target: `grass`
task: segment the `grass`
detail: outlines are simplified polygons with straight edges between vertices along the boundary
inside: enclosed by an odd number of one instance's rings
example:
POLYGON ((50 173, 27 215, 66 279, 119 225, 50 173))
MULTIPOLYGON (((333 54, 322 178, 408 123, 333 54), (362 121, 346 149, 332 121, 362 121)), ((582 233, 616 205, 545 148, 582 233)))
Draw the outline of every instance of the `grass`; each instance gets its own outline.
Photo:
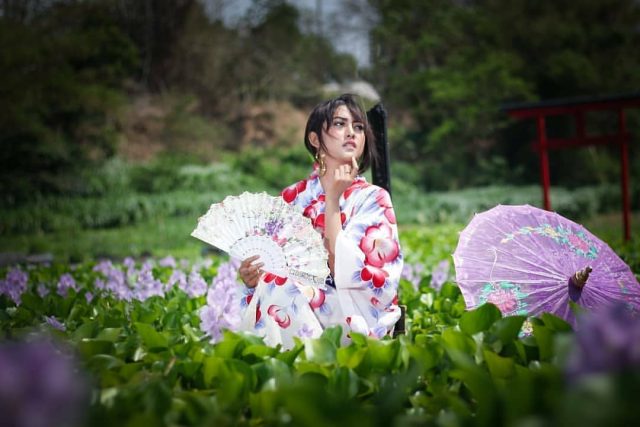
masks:
MULTIPOLYGON (((180 258, 195 259, 201 256, 208 247, 189 235, 195 225, 196 219, 188 217, 173 217, 156 219, 130 226, 112 229, 76 230, 33 235, 22 235, 4 236, 0 242, 0 252, 15 252, 28 254, 41 253, 52 253, 56 261, 68 261, 75 262, 98 257, 121 258, 127 256, 138 257, 148 255, 159 257, 170 255, 180 258)), ((636 239, 624 245, 622 238, 622 219, 620 214, 609 214, 599 215, 583 222, 590 231, 616 249, 620 248, 637 255, 640 251, 640 212, 636 212, 632 217, 632 235, 636 239)), ((434 243, 427 248, 437 249, 446 246, 447 251, 451 249, 452 234, 462 230, 463 224, 444 223, 424 226, 408 225, 400 227, 402 241, 404 236, 416 235, 434 243), (438 244, 439 239, 448 241, 447 245, 438 244)), ((412 257, 408 256, 408 261, 413 261, 412 257)), ((429 257, 423 254, 420 258, 429 257)))
POLYGON ((38 253, 52 253, 57 261, 80 261, 91 258, 104 257, 121 258, 127 256, 136 257, 150 255, 159 257, 170 255, 181 258, 194 259, 200 256, 204 246, 190 235, 196 222, 194 218, 175 217, 156 219, 130 226, 110 229, 82 230, 67 232, 57 232, 34 235, 20 235, 4 237, 0 245, 0 251, 25 253, 29 254, 38 253))
MULTIPOLYGON (((618 212, 612 213, 601 214, 586 220, 582 224, 591 232, 609 244, 613 248, 627 245, 623 241, 623 224, 622 213, 618 212)), ((633 212, 630 219, 632 241, 640 239, 640 212, 633 212)))

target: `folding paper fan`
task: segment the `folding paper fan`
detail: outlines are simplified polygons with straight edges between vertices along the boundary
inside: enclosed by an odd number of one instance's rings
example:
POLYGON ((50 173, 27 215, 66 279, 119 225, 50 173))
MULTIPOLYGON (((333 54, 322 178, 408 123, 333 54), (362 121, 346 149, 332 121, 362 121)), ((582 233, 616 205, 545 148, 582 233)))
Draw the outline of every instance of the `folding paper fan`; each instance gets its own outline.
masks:
POLYGON ((327 265, 327 253, 319 233, 314 230, 310 220, 294 207, 288 204, 280 197, 271 196, 265 193, 253 193, 245 192, 238 196, 228 196, 221 202, 212 204, 206 214, 200 217, 197 225, 191 235, 230 254, 234 258, 241 260, 259 254, 259 261, 264 263, 263 270, 281 277, 288 277, 296 280, 305 285, 322 286, 329 272, 327 265))

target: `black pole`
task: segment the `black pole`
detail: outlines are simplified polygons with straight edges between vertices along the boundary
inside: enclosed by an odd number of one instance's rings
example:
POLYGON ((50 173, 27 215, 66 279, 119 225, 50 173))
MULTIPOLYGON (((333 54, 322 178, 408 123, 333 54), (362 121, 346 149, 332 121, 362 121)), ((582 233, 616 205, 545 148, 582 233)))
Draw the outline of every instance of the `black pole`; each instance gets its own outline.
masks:
POLYGON ((372 178, 374 184, 386 189, 391 196, 390 156, 389 153, 389 147, 387 137, 387 126, 386 122, 387 114, 381 103, 378 103, 367 112, 367 117, 376 140, 376 149, 379 156, 379 164, 372 163, 372 178))

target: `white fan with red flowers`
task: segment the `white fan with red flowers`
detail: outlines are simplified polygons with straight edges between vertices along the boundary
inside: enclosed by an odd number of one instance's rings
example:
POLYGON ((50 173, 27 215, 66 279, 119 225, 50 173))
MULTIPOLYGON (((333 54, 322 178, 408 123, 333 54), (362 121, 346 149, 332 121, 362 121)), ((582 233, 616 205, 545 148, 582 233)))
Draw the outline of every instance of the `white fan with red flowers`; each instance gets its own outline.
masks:
POLYGON ((228 196, 221 202, 212 204, 207 212, 198 219, 198 223, 191 235, 230 254, 234 258, 241 260, 259 254, 258 262, 264 262, 263 270, 281 277, 289 277, 304 285, 315 286, 323 286, 329 271, 327 264, 327 252, 323 244, 321 236, 314 229, 309 219, 293 206, 289 205, 280 197, 271 196, 266 193, 255 193, 245 192, 237 196, 228 196))

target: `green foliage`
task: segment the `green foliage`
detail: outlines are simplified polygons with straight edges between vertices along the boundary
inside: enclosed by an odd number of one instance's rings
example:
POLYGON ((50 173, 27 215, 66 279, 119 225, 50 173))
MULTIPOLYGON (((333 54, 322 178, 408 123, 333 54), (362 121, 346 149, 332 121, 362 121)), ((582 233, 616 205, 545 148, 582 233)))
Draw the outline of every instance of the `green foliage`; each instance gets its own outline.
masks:
MULTIPOLYGON (((210 422, 312 425, 385 425, 402 419, 412 422, 435 421, 444 414, 460 422, 471 423, 474 417, 496 417, 498 408, 509 399, 508 388, 519 381, 518 370, 525 371, 535 392, 549 392, 547 384, 539 384, 540 373, 528 367, 537 357, 521 359, 515 349, 520 345, 518 318, 513 326, 505 324, 492 305, 465 314, 460 292, 449 283, 435 296, 434 305, 417 307, 409 313, 410 328, 408 334, 397 339, 378 340, 355 334, 349 346, 340 346, 340 328, 328 328, 320 338, 303 343, 286 352, 265 346, 260 339, 246 334, 226 332, 222 341, 214 345, 208 344, 200 331, 196 313, 204 298, 192 299, 175 288, 165 296, 130 302, 119 301, 93 287, 98 274, 93 269, 94 263, 83 263, 70 270, 63 265, 31 269, 29 289, 18 307, 0 296, 0 321, 5 339, 19 339, 28 330, 53 331, 42 319, 51 315, 65 324, 65 331, 56 330, 55 334, 76 349, 84 370, 93 377, 95 392, 89 415, 89 425, 110 425, 115 422, 136 423, 143 419, 156 425, 198 425, 210 422), (65 298, 55 293, 40 298, 34 291, 38 283, 54 283, 62 272, 71 272, 80 285, 78 292, 71 290, 65 298), (90 304, 84 298, 88 290, 96 296, 90 304)), ((513 420, 535 413, 548 418, 557 403, 548 401, 543 407, 512 411, 513 420)), ((158 267, 153 270, 158 277, 168 277, 170 269, 158 267)), ((541 325, 556 325, 558 320, 549 316, 541 320, 541 325)), ((557 381, 557 368, 549 364, 551 378, 557 381)), ((551 338, 560 333, 556 326, 547 328, 551 338)))
MULTIPOLYGON (((573 332, 566 322, 550 314, 528 319, 522 316, 502 317, 498 309, 490 303, 468 311, 459 288, 449 279, 437 290, 429 286, 430 272, 427 268, 417 288, 401 285, 400 302, 408 306, 405 335, 378 340, 353 333, 350 345, 340 346, 340 327, 326 329, 319 339, 300 341, 290 350, 265 346, 261 339, 245 333, 225 332, 222 341, 212 345, 199 329, 198 309, 206 302, 204 297, 192 298, 174 286, 163 297, 155 296, 143 301, 121 301, 95 286, 102 274, 94 271, 95 261, 28 267, 28 286, 19 306, 0 294, 0 340, 18 340, 47 333, 76 351, 81 370, 91 376, 93 391, 86 426, 131 425, 303 425, 517 425, 525 423, 568 425, 577 419, 585 426, 603 425, 615 421, 625 424, 634 420, 633 404, 637 391, 637 371, 621 375, 605 373, 583 377, 579 382, 567 382, 564 371, 567 352, 573 344, 573 332), (55 285, 63 273, 71 274, 79 286, 64 297, 55 292, 55 285), (55 329, 45 320, 45 315, 59 320, 65 329, 55 329), (584 407, 585 398, 599 406, 597 412, 584 407), (36 288, 44 283, 51 291, 41 297, 36 288), (88 291, 94 296, 91 302, 87 302, 88 291)), ((457 239, 456 228, 404 230, 401 238, 407 261, 434 264, 450 253, 457 239)), ((166 284, 173 268, 154 266, 153 277, 166 284)), ((214 257, 214 265, 200 270, 207 282, 215 276, 219 259, 214 257)))
POLYGON ((74 195, 91 193, 94 189, 85 180, 104 161, 112 157, 131 134, 157 138, 153 145, 161 144, 171 156, 216 159, 219 147, 238 151, 247 113, 256 102, 286 100, 307 107, 319 100, 321 85, 330 80, 340 81, 356 74, 355 60, 349 55, 337 53, 325 38, 298 29, 298 9, 282 1, 256 1, 235 27, 226 27, 220 20, 206 14, 202 2, 190 0, 177 3, 169 1, 145 2, 125 0, 116 5, 105 0, 92 0, 84 2, 28 2, 21 6, 9 1, 0 21, 0 68, 10 70, 0 84, 0 143, 7 148, 0 157, 2 176, 0 191, 3 204, 22 203, 42 195, 59 194, 74 195), (133 110, 140 107, 133 99, 159 93, 175 100, 175 106, 164 116, 157 135, 145 129, 145 123, 134 123, 135 131, 128 130, 123 108, 128 102, 133 110))
POLYGON ((120 83, 131 71, 136 61, 136 53, 132 45, 109 17, 101 13, 101 6, 93 2, 68 4, 57 3, 46 13, 34 16, 30 22, 21 22, 4 17, 0 21, 0 68, 11 71, 0 83, 0 103, 2 110, 0 121, 0 142, 3 147, 0 163, 3 202, 32 196, 33 191, 57 192, 73 190, 75 177, 78 171, 113 154, 116 142, 119 111, 124 101, 120 83))
MULTIPOLYGON (((452 222, 462 224, 467 223, 474 214, 487 210, 499 204, 512 205, 528 204, 533 206, 542 207, 541 189, 537 186, 529 186, 497 185, 444 192, 425 192, 407 183, 392 181, 394 207, 400 224, 428 224, 452 222)), ((615 210, 621 200, 619 187, 612 185, 601 185, 599 186, 586 186, 570 190, 562 187, 551 187, 550 194, 553 210, 566 217, 576 221, 580 221, 602 213, 615 210)))
MULTIPOLYGON (((570 97, 615 94, 635 91, 640 80, 638 57, 634 53, 634 46, 640 43, 637 26, 640 21, 640 7, 632 0, 538 2, 501 0, 455 2, 438 0, 397 2, 386 0, 372 0, 368 3, 377 11, 379 19, 372 31, 373 52, 371 77, 380 84, 383 96, 393 110, 407 112, 409 119, 399 114, 390 114, 391 122, 397 117, 392 147, 394 158, 410 161, 420 157, 419 169, 427 189, 452 189, 504 181, 529 182, 537 173, 538 164, 527 143, 535 138, 534 124, 510 122, 500 107, 506 103, 570 97), (619 64, 613 73, 610 64, 619 64)), ((615 181, 618 175, 608 167, 618 154, 600 149, 594 159, 593 152, 573 151, 552 154, 551 168, 554 181, 562 185, 582 185, 615 181)), ((549 135, 573 136, 575 127, 570 118, 548 123, 549 135)), ((592 135, 610 131, 611 126, 589 117, 592 135)), ((637 132, 637 124, 634 120, 630 128, 637 132)))

